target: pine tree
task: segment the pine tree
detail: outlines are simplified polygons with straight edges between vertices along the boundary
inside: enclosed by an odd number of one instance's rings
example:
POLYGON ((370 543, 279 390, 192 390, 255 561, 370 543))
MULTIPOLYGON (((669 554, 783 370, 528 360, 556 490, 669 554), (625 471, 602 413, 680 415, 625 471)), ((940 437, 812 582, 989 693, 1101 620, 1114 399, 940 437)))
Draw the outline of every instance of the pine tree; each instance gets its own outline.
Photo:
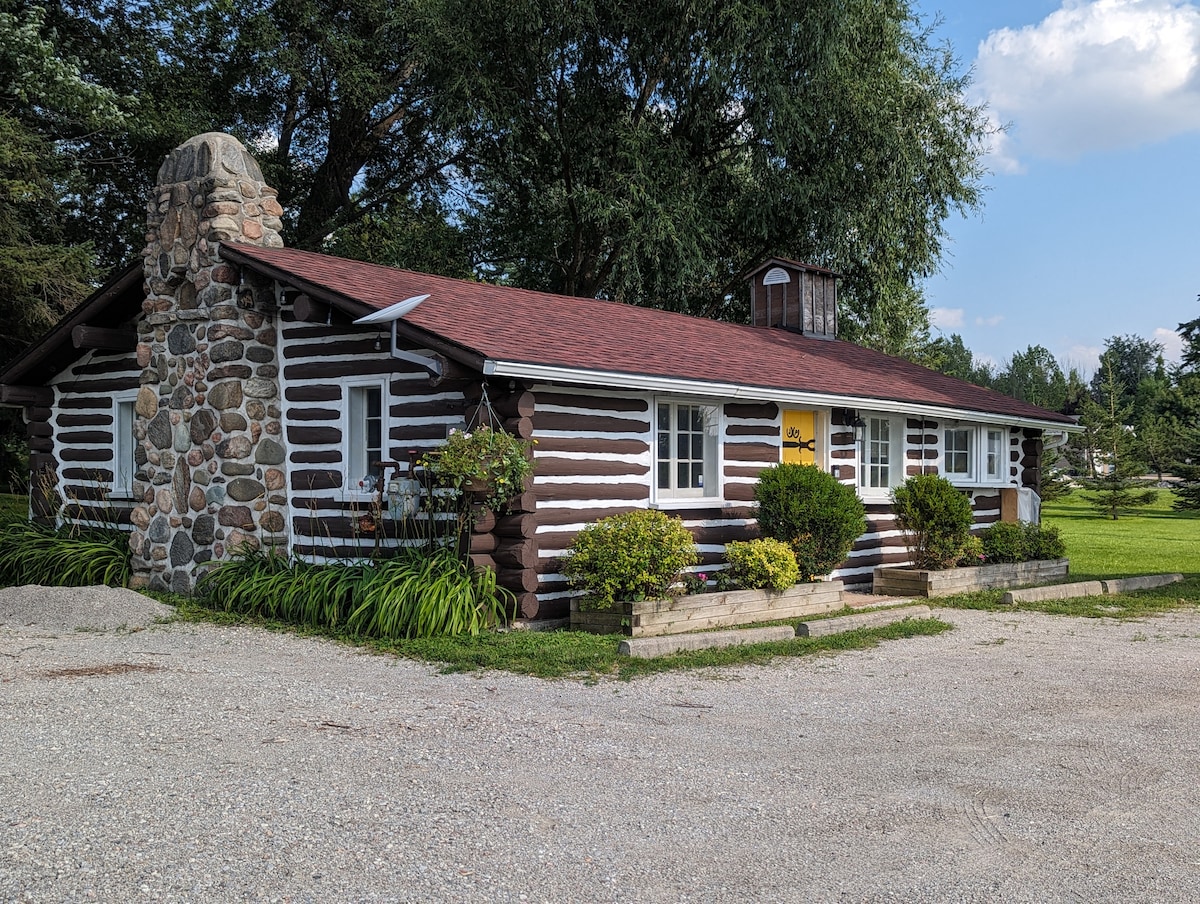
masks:
POLYGON ((1085 400, 1081 421, 1091 442, 1093 465, 1080 481, 1086 491, 1085 498, 1099 512, 1115 520, 1122 514, 1153 503, 1157 496, 1157 491, 1145 489, 1140 479, 1146 472, 1146 466, 1139 457, 1137 436, 1128 423, 1133 407, 1125 402, 1123 390, 1115 368, 1111 362, 1104 362, 1098 387, 1099 401, 1092 398, 1085 400))

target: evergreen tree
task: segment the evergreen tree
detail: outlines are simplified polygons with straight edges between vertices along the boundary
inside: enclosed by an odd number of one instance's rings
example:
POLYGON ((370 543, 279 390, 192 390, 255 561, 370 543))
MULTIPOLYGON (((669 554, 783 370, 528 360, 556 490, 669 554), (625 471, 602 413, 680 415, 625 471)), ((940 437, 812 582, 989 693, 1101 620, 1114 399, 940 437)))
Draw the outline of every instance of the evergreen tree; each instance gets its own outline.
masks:
POLYGON ((1132 412, 1132 406, 1126 403, 1116 369, 1111 361, 1103 362, 1103 379, 1100 383, 1100 400, 1086 399, 1081 420, 1092 451, 1092 465, 1079 482, 1088 492, 1084 495, 1094 509, 1114 520, 1120 515, 1150 504, 1158 497, 1156 491, 1145 489, 1141 478, 1147 470, 1139 455, 1139 446, 1136 434, 1127 424, 1132 412))

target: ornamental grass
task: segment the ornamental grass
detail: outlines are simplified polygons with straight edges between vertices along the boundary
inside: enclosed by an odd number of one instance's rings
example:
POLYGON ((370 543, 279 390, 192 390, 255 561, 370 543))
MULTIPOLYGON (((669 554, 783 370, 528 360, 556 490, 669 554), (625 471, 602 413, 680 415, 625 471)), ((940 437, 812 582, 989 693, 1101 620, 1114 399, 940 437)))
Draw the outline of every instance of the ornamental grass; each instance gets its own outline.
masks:
POLYGON ((454 635, 477 635, 504 622, 515 600, 510 592, 498 586, 492 570, 470 568, 451 548, 406 547, 393 558, 357 563, 316 564, 287 558, 278 554, 249 550, 209 571, 197 584, 197 595, 211 608, 313 628, 340 629, 363 637, 400 639, 454 635))
POLYGON ((0 584, 7 586, 34 584, 46 586, 85 586, 90 585, 125 586, 130 576, 130 554, 128 536, 120 531, 83 528, 73 524, 57 528, 25 520, 9 520, 0 524, 0 584))

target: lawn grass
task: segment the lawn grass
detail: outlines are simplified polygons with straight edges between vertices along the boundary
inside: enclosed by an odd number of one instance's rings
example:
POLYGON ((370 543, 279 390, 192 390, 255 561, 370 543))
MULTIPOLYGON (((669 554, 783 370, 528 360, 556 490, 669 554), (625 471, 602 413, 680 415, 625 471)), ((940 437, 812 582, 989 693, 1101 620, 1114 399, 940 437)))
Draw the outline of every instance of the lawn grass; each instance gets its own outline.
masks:
POLYGON ((1094 511, 1080 492, 1043 506, 1043 523, 1060 528, 1070 561, 1070 582, 1162 573, 1183 573, 1184 582, 1141 592, 1023 603, 1013 607, 1000 604, 1003 591, 983 591, 930 600, 931 604, 954 608, 1006 611, 1017 609, 1080 617, 1139 618, 1175 609, 1200 607, 1200 513, 1173 511, 1174 494, 1163 490, 1155 504, 1114 521, 1094 511))
POLYGON ((1045 503, 1043 507, 1043 523, 1060 528, 1067 547, 1073 581, 1159 573, 1181 573, 1187 575, 1200 575, 1200 512, 1177 512, 1172 509, 1174 493, 1160 490, 1157 502, 1134 515, 1123 515, 1117 520, 1108 519, 1092 510, 1083 495, 1077 492, 1062 500, 1045 503))
POLYGON ((617 654, 621 636, 588 634, 584 632, 514 630, 473 637, 464 636, 405 640, 366 639, 341 632, 298 628, 294 625, 209 610, 189 599, 165 594, 153 594, 156 598, 178 607, 178 615, 182 620, 248 625, 307 636, 323 636, 378 652, 437 664, 444 674, 491 669, 544 678, 578 678, 590 680, 606 677, 624 679, 673 670, 766 663, 776 657, 804 656, 874 647, 882 641, 940 634, 953 626, 936 618, 912 619, 874 628, 865 628, 834 635, 681 653, 652 659, 639 659, 617 654))

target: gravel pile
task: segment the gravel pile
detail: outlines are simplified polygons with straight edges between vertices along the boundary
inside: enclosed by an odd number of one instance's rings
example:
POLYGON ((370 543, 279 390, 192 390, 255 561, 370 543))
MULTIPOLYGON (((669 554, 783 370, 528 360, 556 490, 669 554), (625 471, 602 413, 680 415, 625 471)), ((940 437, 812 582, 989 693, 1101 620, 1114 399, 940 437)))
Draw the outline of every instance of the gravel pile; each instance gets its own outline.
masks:
POLYGON ((131 590, 106 587, 50 587, 35 585, 0 588, 0 626, 14 628, 38 628, 50 630, 107 630, 143 627, 170 617, 175 612, 172 608, 131 590))
POLYGON ((133 633, 0 631, 0 901, 520 901, 1189 902, 1200 900, 1200 739, 1200 614, 1176 614, 1135 624, 1015 613, 946 612, 956 631, 838 655, 618 682, 549 682, 503 674, 441 675, 427 665, 359 653, 325 641, 178 622, 133 633))

